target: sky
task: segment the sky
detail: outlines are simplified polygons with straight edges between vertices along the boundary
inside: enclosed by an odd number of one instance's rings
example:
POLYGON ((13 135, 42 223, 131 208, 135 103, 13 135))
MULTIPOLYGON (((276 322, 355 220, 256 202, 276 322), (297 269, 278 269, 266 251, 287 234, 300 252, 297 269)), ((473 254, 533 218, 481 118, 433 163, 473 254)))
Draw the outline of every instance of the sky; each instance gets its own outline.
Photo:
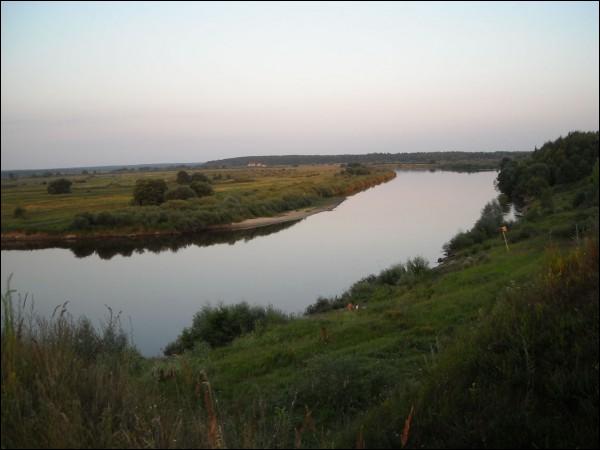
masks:
POLYGON ((530 150, 572 130, 599 130, 599 14, 597 2, 467 3, 354 2, 280 3, 248 3, 1 2, 1 170, 174 162, 196 162, 243 155, 369 153, 374 152, 530 150))

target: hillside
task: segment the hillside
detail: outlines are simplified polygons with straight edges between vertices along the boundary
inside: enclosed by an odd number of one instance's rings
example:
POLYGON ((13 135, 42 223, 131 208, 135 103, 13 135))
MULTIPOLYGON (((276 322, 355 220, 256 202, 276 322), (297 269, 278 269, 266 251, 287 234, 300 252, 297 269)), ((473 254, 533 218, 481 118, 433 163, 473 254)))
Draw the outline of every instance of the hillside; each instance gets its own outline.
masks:
MULTIPOLYGON (((526 169, 541 159, 553 170, 560 170, 562 162, 549 156, 558 148, 577 148, 574 154, 596 155, 596 161, 565 182, 557 178, 539 190, 527 190, 522 219, 508 224, 507 247, 499 231, 510 192, 498 184, 505 198, 484 207, 480 221, 446 245, 447 259, 433 269, 416 258, 359 281, 340 298, 321 299, 302 317, 288 317, 274 310, 260 311, 243 305, 202 310, 167 352, 175 356, 144 359, 129 344, 114 315, 99 334, 87 322, 71 319, 64 305, 50 321, 30 321, 15 292, 3 295, 2 366, 2 447, 48 446, 121 447, 297 448, 306 447, 460 447, 554 447, 598 447, 599 355, 598 268, 598 143, 591 138, 583 145, 569 146, 580 137, 570 135, 558 142, 544 147, 518 165, 526 169)), ((514 185, 525 185, 530 172, 521 169, 514 177, 514 185)), ((505 161, 498 180, 504 178, 514 163, 505 161)))

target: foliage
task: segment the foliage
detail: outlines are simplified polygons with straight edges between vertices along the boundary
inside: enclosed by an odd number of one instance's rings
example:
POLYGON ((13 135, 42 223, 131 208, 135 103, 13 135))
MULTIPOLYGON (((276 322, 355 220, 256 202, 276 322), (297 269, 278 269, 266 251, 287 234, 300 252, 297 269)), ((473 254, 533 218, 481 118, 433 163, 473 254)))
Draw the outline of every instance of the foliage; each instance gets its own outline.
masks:
POLYGON ((444 245, 444 250, 447 255, 451 255, 460 250, 475 244, 480 244, 485 240, 500 233, 499 228, 504 224, 504 211, 497 199, 487 203, 482 210, 481 215, 472 229, 466 232, 460 232, 452 238, 449 242, 444 245))
POLYGON ((376 288, 383 285, 398 286, 405 286, 409 287, 420 281, 423 281, 431 272, 428 261, 421 257, 415 257, 407 260, 407 262, 394 265, 382 271, 377 275, 371 275, 353 284, 350 289, 340 296, 329 299, 322 297, 318 298, 316 302, 310 305, 306 309, 305 314, 310 315, 317 314, 346 307, 349 304, 359 304, 368 302, 376 288))
POLYGON ((167 190, 167 185, 163 179, 141 179, 136 181, 135 187, 133 193, 133 203, 137 205, 158 205, 164 202, 165 198, 164 197, 167 190))
MULTIPOLYGON (((352 286, 345 301, 362 306, 356 310, 338 309, 322 314, 285 321, 279 325, 259 327, 230 341, 228 345, 211 347, 203 341, 195 341, 192 348, 172 357, 142 358, 116 338, 101 346, 102 329, 94 335, 89 321, 73 339, 67 327, 55 327, 56 333, 43 333, 36 328, 39 321, 13 314, 23 302, 5 310, 2 317, 13 317, 2 338, 2 447, 229 447, 234 448, 351 447, 401 447, 405 435, 408 447, 489 447, 592 446, 597 440, 597 341, 598 316, 591 299, 597 299, 597 264, 582 237, 573 239, 576 224, 591 236, 597 235, 597 207, 571 207, 572 201, 584 182, 553 191, 554 212, 542 212, 534 223, 527 220, 515 225, 510 233, 525 232, 522 240, 512 242, 508 253, 497 236, 465 249, 452 260, 411 279, 402 269, 368 277, 352 286), (407 433, 402 432, 413 405, 414 417, 407 433), (547 266, 542 265, 549 245, 554 255, 547 266), (563 237, 550 231, 563 229, 572 231, 563 237), (566 255, 573 249, 581 255, 574 259, 566 255)), ((189 211, 190 204, 214 199, 171 200, 160 206, 130 208, 136 211, 189 211)), ((53 320, 65 317, 60 307, 53 320)))
POLYGON ((539 197, 549 187, 562 184, 575 182, 591 175, 599 156, 599 149, 598 132, 571 132, 565 138, 561 137, 554 141, 545 143, 539 150, 535 150, 528 158, 517 160, 506 158, 502 160, 497 181, 497 188, 516 202, 522 202, 528 197, 539 197))
POLYGON ((178 172, 177 173, 176 178, 176 182, 179 184, 190 184, 192 180, 192 177, 186 171, 182 170, 178 172))
POLYGON ((78 185, 69 196, 54 196, 47 200, 45 181, 29 178, 18 178, 13 189, 2 185, 2 232, 69 233, 86 234, 90 232, 110 231, 112 235, 164 231, 175 232, 179 231, 192 232, 204 230, 213 225, 220 225, 256 217, 265 217, 277 215, 293 209, 322 206, 333 198, 346 196, 393 178, 396 173, 386 169, 373 169, 370 175, 346 177, 339 176, 339 166, 302 167, 220 170, 205 171, 207 176, 221 175, 220 181, 210 186, 200 185, 199 192, 208 193, 211 189, 213 194, 189 199, 183 204, 171 201, 164 203, 164 194, 169 189, 183 186, 175 183, 176 171, 140 175, 139 171, 90 176, 84 186, 78 185), (160 187, 150 203, 132 201, 131 193, 136 189, 136 182, 142 179, 141 193, 148 189, 146 181, 155 180, 171 180, 160 187), (16 206, 36 204, 34 209, 28 208, 27 220, 14 218, 13 213, 16 206))
POLYGON ((246 302, 233 305, 220 305, 216 307, 206 306, 199 312, 195 314, 191 327, 185 328, 177 339, 166 347, 164 353, 169 356, 193 349, 196 344, 204 342, 213 347, 225 346, 238 337, 269 325, 284 323, 288 320, 287 316, 271 307, 249 306, 246 302))
POLYGON ((72 183, 70 180, 63 178, 59 178, 59 179, 49 182, 47 186, 47 192, 50 194, 65 194, 71 192, 71 187, 72 183))
POLYGON ((442 152, 416 152, 354 154, 332 155, 298 155, 248 156, 230 158, 206 162, 203 166, 209 168, 238 167, 245 166, 259 159, 268 166, 285 165, 320 164, 350 164, 354 163, 363 164, 436 164, 450 168, 454 165, 461 169, 485 168, 490 169, 497 168, 501 160, 506 157, 517 159, 527 156, 530 152, 508 152, 504 151, 490 152, 469 152, 446 151, 442 152))
POLYGON ((348 163, 342 173, 346 175, 368 175, 370 172, 369 168, 359 163, 348 163))
POLYGON ((187 200, 191 198, 197 197, 196 191, 187 186, 180 186, 175 188, 169 189, 164 195, 165 201, 172 200, 187 200))
POLYGON ((197 196, 200 197, 211 195, 214 193, 212 186, 207 182, 198 180, 192 182, 190 186, 197 196))
POLYGON ((204 174, 200 172, 196 172, 191 175, 191 182, 197 182, 210 183, 210 179, 204 174))

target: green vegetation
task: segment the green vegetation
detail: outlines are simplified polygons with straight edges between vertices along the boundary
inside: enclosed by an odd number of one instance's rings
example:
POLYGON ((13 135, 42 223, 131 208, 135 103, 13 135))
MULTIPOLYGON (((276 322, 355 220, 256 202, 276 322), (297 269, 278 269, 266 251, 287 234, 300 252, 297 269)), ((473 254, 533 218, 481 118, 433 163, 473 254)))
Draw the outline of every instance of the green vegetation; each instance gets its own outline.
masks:
POLYGON ((163 179, 142 179, 137 181, 133 193, 133 203, 140 206, 151 205, 159 205, 165 201, 165 194, 168 189, 167 185, 163 179))
POLYGON ((504 222, 504 210, 497 199, 485 205, 479 218, 472 229, 466 232, 460 232, 444 245, 444 251, 448 257, 457 251, 476 244, 481 244, 486 240, 499 233, 499 229, 504 222))
POLYGON ((346 165, 343 171, 344 175, 366 175, 370 173, 369 168, 363 165, 364 164, 356 163, 350 163, 346 165))
POLYGON ((468 152, 446 151, 441 152, 384 153, 329 155, 282 155, 260 156, 248 156, 229 158, 211 161, 204 164, 204 168, 220 168, 245 167, 249 164, 259 162, 269 166, 278 165, 294 166, 292 165, 327 164, 416 164, 426 165, 433 168, 442 168, 448 170, 470 171, 475 170, 498 169, 503 158, 519 159, 527 157, 530 152, 509 152, 505 151, 489 152, 468 152))
POLYGON ((172 355, 182 353, 187 350, 192 350, 197 344, 207 344, 214 348, 228 344, 236 338, 259 329, 264 329, 271 325, 284 323, 289 320, 287 315, 270 307, 249 306, 246 302, 234 305, 221 305, 217 307, 206 306, 194 316, 191 328, 185 328, 176 341, 168 345, 164 351, 165 355, 172 355))
POLYGON ((48 183, 47 190, 48 194, 67 194, 71 192, 71 188, 72 182, 67 179, 62 178, 55 180, 48 183))
POLYGON ((214 170, 183 175, 175 171, 143 174, 127 172, 107 175, 90 175, 74 178, 72 193, 59 196, 49 196, 45 191, 45 183, 52 183, 52 179, 24 178, 2 184, 2 222, 3 244, 7 233, 44 233, 59 236, 66 233, 79 235, 130 234, 149 232, 199 232, 212 226, 241 221, 249 218, 274 216, 290 210, 321 206, 395 177, 393 170, 370 167, 365 174, 347 175, 337 166, 274 168, 214 170), (13 213, 17 205, 27 209, 28 215, 15 217, 13 213), (190 184, 178 183, 184 177, 190 184))
POLYGON ((592 174, 593 166, 597 163, 599 155, 599 137, 598 132, 572 132, 567 136, 545 144, 540 149, 533 152, 530 158, 518 161, 506 158, 502 161, 500 173, 497 182, 497 188, 515 202, 522 202, 531 197, 538 197, 551 186, 574 182, 592 174))
POLYGON ((180 186, 175 188, 169 189, 164 195, 164 201, 173 200, 187 200, 191 198, 197 197, 196 191, 187 186, 180 186))
POLYGON ((182 170, 178 172, 176 178, 176 182, 180 184, 187 184, 191 183, 191 177, 187 172, 182 170))
POLYGON ((150 359, 139 356, 128 344, 113 315, 100 330, 69 318, 64 306, 49 321, 30 319, 26 303, 9 291, 3 298, 2 359, 2 447, 209 447, 213 448, 370 447, 529 447, 598 447, 599 364, 598 237, 597 171, 567 183, 549 184, 551 205, 545 190, 529 196, 523 217, 508 228, 509 251, 497 230, 487 234, 497 223, 499 203, 484 208, 471 242, 457 247, 438 267, 430 268, 418 257, 360 281, 338 299, 318 302, 305 317, 287 318, 245 305, 211 308, 200 312, 175 343, 177 356, 150 359), (359 309, 345 308, 348 303, 361 305, 359 309))
POLYGON ((349 305, 365 306, 370 300, 374 291, 380 286, 411 286, 418 282, 422 281, 432 273, 428 263, 423 257, 415 257, 402 264, 402 263, 394 265, 389 268, 384 270, 377 276, 371 275, 353 284, 350 289, 341 295, 330 299, 321 297, 313 304, 306 309, 306 315, 312 315, 346 307, 349 305))
POLYGON ((209 183, 204 181, 196 180, 196 181, 191 182, 190 187, 195 193, 198 197, 202 197, 204 196, 211 195, 215 192, 214 191, 212 187, 209 183))

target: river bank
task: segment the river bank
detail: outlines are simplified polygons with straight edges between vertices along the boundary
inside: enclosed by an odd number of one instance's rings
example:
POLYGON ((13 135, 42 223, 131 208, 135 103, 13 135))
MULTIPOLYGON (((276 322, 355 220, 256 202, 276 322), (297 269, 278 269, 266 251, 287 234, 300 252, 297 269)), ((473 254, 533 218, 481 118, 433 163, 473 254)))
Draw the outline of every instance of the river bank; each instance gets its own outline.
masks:
MULTIPOLYGON (((120 239, 124 238, 135 239, 154 238, 189 235, 193 233, 172 230, 124 231, 112 231, 77 233, 35 233, 13 232, 1 233, 1 250, 16 250, 30 248, 31 244, 47 245, 74 242, 92 242, 107 239, 120 239)), ((338 197, 318 206, 289 211, 282 214, 270 217, 258 217, 232 223, 208 226, 203 232, 221 232, 249 230, 298 221, 318 213, 333 210, 344 201, 347 197, 338 197)))

